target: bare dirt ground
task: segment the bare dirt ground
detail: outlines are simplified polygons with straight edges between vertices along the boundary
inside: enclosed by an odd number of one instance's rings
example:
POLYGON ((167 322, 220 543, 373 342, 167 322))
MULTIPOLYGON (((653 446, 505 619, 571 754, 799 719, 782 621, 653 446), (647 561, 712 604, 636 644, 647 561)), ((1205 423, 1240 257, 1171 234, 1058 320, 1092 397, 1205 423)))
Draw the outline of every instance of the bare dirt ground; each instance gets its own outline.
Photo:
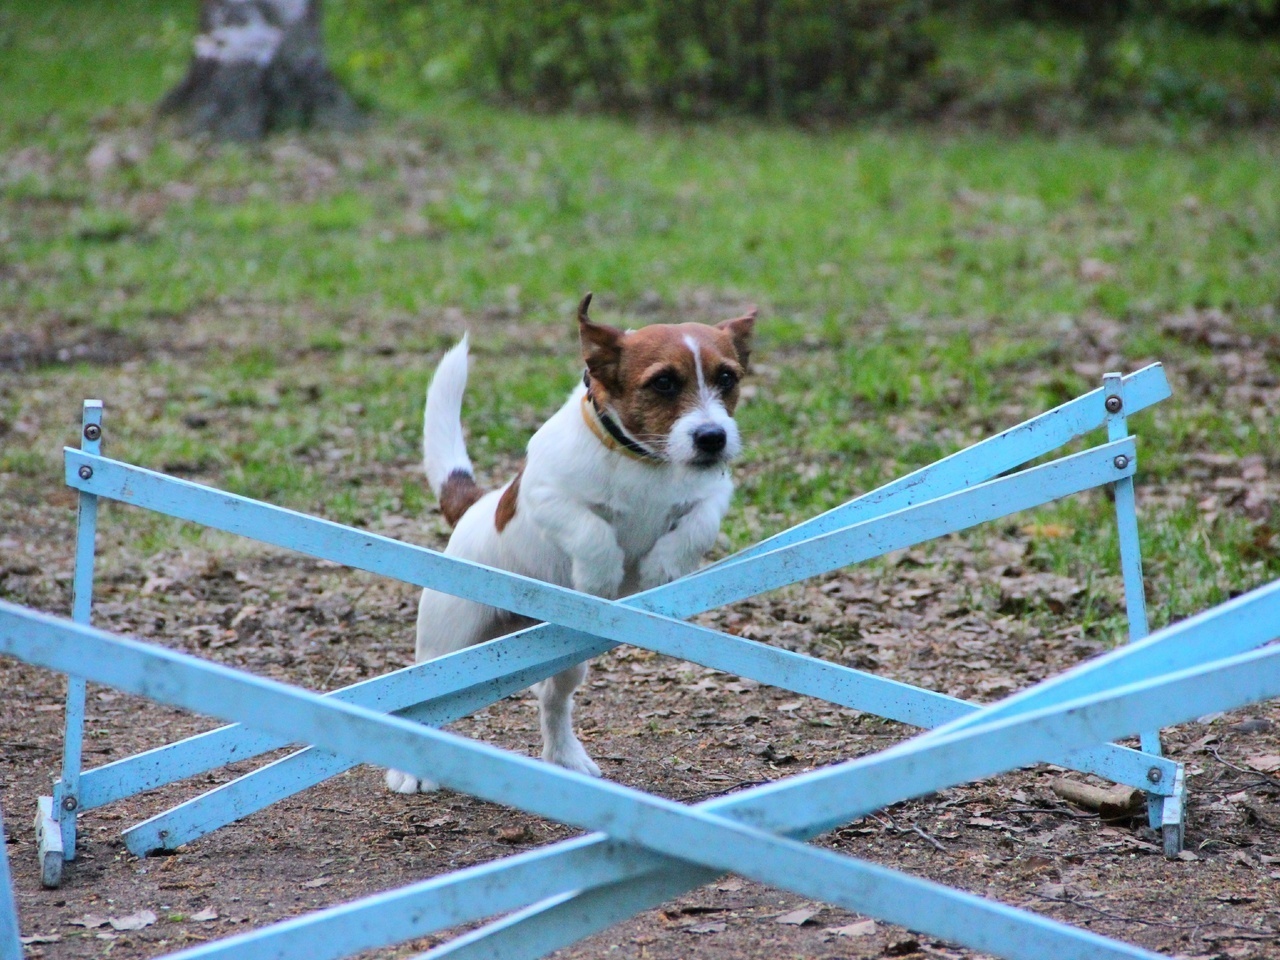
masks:
MULTIPOLYGON (((78 856, 59 891, 39 889, 31 818, 38 795, 48 791, 60 754, 62 678, 0 659, 0 788, 23 933, 29 958, 149 957, 569 836, 567 828, 446 791, 412 798, 387 794, 378 770, 362 767, 165 856, 140 860, 125 851, 121 829, 249 768, 238 766, 85 814, 78 856), (116 930, 108 923, 146 910, 157 918, 139 930, 116 930)), ((1037 768, 897 805, 821 838, 832 848, 1175 955, 1206 958, 1280 958, 1280 774, 1263 772, 1280 749, 1280 705, 1272 704, 1166 731, 1168 752, 1188 765, 1191 798, 1187 853, 1170 862, 1141 820, 1109 823, 1064 802, 1047 787, 1061 771, 1037 768)), ((1081 585, 1036 569, 1022 528, 1006 525, 732 607, 702 619, 719 628, 966 698, 992 700, 1101 651, 1069 620, 1081 585), (1045 604, 1063 613, 1055 630, 1025 613, 1045 604)), ((415 596, 411 588, 300 557, 211 536, 144 557, 118 508, 107 508, 102 523, 95 623, 310 688, 333 689, 410 663, 415 596)), ((895 724, 628 647, 598 659, 579 700, 579 727, 608 778, 682 801, 695 801, 884 748, 911 732, 895 724)), ((974 953, 738 879, 726 878, 564 951, 566 957, 975 957, 974 953)), ((9 335, 4 392, 24 397, 20 419, 2 430, 55 448, 75 437, 80 396, 106 393, 143 407, 135 345, 78 357, 73 333, 53 329, 9 335)), ((53 475, 0 477, 0 596, 44 610, 68 612, 75 500, 53 475)), ((85 764, 94 766, 211 726, 210 722, 92 687, 85 764)), ((525 753, 537 751, 537 723, 532 701, 517 696, 455 725, 459 732, 525 753)), ((436 519, 388 515, 377 528, 397 537, 439 546, 442 532, 436 519)), ((381 953, 404 957, 445 939, 442 935, 381 953)), ((384 481, 398 485, 414 464, 386 464, 384 481)), ((1187 483, 1211 488, 1215 478, 1192 474, 1187 483)))

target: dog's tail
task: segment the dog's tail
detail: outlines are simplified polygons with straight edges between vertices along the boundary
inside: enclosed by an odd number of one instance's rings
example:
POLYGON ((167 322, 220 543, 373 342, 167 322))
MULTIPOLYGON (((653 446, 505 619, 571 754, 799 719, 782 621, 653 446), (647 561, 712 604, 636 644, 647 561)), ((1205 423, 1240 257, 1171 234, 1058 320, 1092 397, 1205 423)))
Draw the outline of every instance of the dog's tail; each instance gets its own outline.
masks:
POLYGON ((461 421, 461 408, 468 375, 468 338, 464 335, 463 339, 444 356, 438 366, 428 389, 424 414, 423 451, 424 465, 429 484, 439 500, 442 513, 449 524, 454 527, 462 516, 484 493, 474 480, 473 467, 466 450, 461 421))

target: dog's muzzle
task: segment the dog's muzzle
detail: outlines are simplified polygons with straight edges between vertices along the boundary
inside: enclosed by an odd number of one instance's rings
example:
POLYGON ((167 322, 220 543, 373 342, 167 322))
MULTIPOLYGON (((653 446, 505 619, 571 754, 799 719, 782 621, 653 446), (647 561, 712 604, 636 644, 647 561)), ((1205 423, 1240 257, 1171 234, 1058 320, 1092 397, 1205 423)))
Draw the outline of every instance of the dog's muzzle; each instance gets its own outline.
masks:
POLYGON ((710 424, 700 426, 693 431, 692 437, 694 446, 700 455, 699 459, 717 457, 723 452, 727 444, 727 433, 723 428, 717 425, 710 424))
POLYGON ((693 430, 690 437, 695 452, 691 464, 697 467, 711 467, 723 463, 728 442, 728 435, 724 428, 715 424, 703 424, 693 430))

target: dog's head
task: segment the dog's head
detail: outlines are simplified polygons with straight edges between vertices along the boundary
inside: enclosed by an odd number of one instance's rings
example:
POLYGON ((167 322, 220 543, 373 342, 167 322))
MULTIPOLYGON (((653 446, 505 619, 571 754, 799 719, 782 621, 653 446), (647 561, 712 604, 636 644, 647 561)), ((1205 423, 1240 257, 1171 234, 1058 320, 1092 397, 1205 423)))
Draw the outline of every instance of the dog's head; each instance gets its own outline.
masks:
POLYGON ((580 304, 578 315, 581 344, 588 375, 588 388, 599 411, 615 420, 628 438, 657 460, 697 467, 709 467, 728 462, 740 452, 741 442, 733 415, 739 396, 739 384, 747 370, 756 311, 713 325, 695 323, 655 324, 630 332, 594 322, 588 316, 591 293, 580 304))

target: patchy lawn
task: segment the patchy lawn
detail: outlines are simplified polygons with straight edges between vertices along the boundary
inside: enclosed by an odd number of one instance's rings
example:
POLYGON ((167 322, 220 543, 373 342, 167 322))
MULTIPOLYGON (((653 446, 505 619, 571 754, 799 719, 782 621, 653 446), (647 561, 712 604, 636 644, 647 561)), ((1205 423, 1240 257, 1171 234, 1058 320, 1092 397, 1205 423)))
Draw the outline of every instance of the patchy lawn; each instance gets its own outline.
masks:
MULTIPOLYGON (((701 127, 518 115, 450 100, 397 108, 363 138, 286 137, 252 150, 171 140, 146 111, 184 66, 187 10, 140 3, 107 7, 12 5, 0 14, 6 57, 0 128, 0 597, 66 613, 75 500, 61 484, 61 445, 75 441, 82 397, 104 399, 109 455, 414 541, 441 546, 445 534, 417 465, 423 388, 440 350, 470 328, 477 360, 464 416, 482 479, 500 482, 578 374, 571 307, 585 289, 597 291, 599 318, 628 324, 723 317, 751 301, 761 305, 761 346, 740 421, 748 444, 721 552, 747 544, 1098 385, 1104 371, 1165 362, 1175 397, 1132 421, 1140 442, 1139 497, 1151 616, 1158 627, 1280 575, 1276 411, 1280 406, 1280 206, 1273 139, 1119 145, 1092 136, 1004 139, 981 133, 852 129, 818 134, 739 122, 701 127), (95 57, 112 68, 83 76, 95 57)), ((25 933, 61 938, 29 946, 32 957, 140 957, 566 835, 564 829, 451 794, 407 798, 383 794, 377 772, 362 768, 165 858, 139 862, 123 851, 119 829, 224 775, 87 814, 84 850, 57 894, 36 888, 30 814, 58 763, 59 680, 0 661, 0 781, 25 933), (72 920, 146 910, 158 921, 114 939, 72 920)), ((1280 957, 1280 784, 1250 761, 1278 752, 1280 712, 1268 706, 1176 729, 1168 743, 1192 774, 1191 860, 1166 863, 1140 823, 1106 824, 1065 805, 1046 788, 1053 772, 1029 771, 895 807, 824 838, 833 846, 1169 952, 1203 956, 1280 957)), ((1125 630, 1110 502, 1097 493, 706 616, 720 628, 980 701, 995 698, 1115 644, 1125 630)), ((97 623, 318 689, 332 689, 410 661, 413 591, 112 505, 103 511, 97 623)), ((597 664, 580 708, 585 737, 610 778, 689 801, 884 747, 906 733, 896 725, 623 647, 597 664)), ((839 935, 855 918, 731 879, 604 934, 570 954, 668 957, 970 955, 889 928, 839 935), (799 907, 818 911, 802 925, 774 922, 799 907)), ((203 722, 95 689, 86 760, 93 765, 198 728, 203 722)), ((532 704, 516 699, 482 711, 458 729, 523 752, 536 746, 532 704)))

